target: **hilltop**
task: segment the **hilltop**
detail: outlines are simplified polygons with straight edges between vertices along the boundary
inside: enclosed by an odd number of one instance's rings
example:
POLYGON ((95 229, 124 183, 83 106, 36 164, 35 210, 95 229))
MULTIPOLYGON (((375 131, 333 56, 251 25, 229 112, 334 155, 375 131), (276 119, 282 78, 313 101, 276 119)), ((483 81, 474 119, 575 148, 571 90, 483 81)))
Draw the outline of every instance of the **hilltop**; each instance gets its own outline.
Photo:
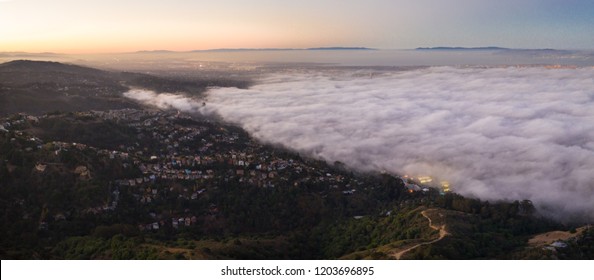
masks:
POLYGON ((42 61, 18 60, 0 64, 0 115, 5 114, 21 112, 40 114, 46 112, 58 110, 69 111, 126 108, 137 108, 136 104, 122 98, 121 93, 127 90, 118 77, 112 73, 106 71, 74 65, 42 61))
POLYGON ((100 85, 107 86, 117 84, 114 75, 106 71, 76 65, 45 61, 17 60, 0 64, 0 85, 16 87, 35 83, 38 84, 53 83, 59 85, 100 85))
POLYGON ((138 104, 123 97, 122 93, 134 87, 144 88, 160 92, 182 92, 189 95, 199 95, 209 86, 229 86, 244 87, 248 85, 248 81, 230 80, 224 77, 218 78, 190 79, 171 77, 162 77, 139 73, 107 71, 83 66, 46 61, 17 60, 0 64, 0 115, 20 112, 34 114, 40 114, 58 110, 65 111, 104 110, 130 108, 140 108, 138 104))

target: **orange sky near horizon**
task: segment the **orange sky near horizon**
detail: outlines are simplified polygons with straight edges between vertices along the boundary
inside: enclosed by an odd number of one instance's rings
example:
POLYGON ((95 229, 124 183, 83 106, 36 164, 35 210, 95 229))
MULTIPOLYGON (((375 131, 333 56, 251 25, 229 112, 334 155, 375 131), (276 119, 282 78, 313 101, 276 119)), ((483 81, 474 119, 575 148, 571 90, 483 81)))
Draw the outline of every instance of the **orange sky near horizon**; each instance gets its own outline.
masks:
POLYGON ((243 11, 231 3, 214 5, 201 3, 183 3, 185 7, 176 7, 175 0, 169 3, 154 1, 104 1, 109 3, 80 3, 85 1, 58 0, 54 1, 15 0, 0 2, 0 38, 0 51, 48 52, 67 53, 95 53, 128 52, 143 50, 162 50, 185 51, 201 49, 228 48, 303 48, 348 43, 347 36, 352 37, 356 30, 340 28, 341 21, 326 21, 330 18, 311 15, 307 20, 291 19, 292 10, 276 7, 276 11, 261 10, 255 14, 254 9, 243 11))
POLYGON ((101 0, 0 0, 0 52, 112 53, 145 50, 161 50, 184 51, 223 48, 299 48, 339 46, 396 49, 435 46, 496 46, 518 48, 594 48, 594 0, 501 0, 497 1, 483 0, 323 0, 282 1, 274 0, 225 0, 209 1, 187 0, 101 0))

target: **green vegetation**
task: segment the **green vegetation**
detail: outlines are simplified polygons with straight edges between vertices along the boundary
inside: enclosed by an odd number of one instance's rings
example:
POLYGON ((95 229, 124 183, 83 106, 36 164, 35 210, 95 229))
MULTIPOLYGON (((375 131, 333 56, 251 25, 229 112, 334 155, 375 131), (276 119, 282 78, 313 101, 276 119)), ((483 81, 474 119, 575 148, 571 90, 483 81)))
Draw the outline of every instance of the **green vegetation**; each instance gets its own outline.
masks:
POLYGON ((440 224, 445 224, 449 234, 439 241, 422 245, 404 254, 402 258, 428 259, 587 258, 592 256, 592 230, 555 252, 526 248, 527 240, 535 234, 565 228, 558 224, 535 216, 534 206, 528 201, 490 203, 450 193, 441 196, 435 188, 425 192, 408 192, 401 179, 385 174, 361 174, 353 172, 339 162, 329 165, 321 161, 308 159, 286 150, 257 143, 240 129, 208 120, 175 116, 164 112, 125 111, 98 113, 54 113, 38 118, 17 114, 1 121, 11 123, 8 132, 0 132, 0 256, 4 259, 363 259, 390 259, 395 251, 436 239, 438 234, 420 212, 425 209, 437 209, 440 224))

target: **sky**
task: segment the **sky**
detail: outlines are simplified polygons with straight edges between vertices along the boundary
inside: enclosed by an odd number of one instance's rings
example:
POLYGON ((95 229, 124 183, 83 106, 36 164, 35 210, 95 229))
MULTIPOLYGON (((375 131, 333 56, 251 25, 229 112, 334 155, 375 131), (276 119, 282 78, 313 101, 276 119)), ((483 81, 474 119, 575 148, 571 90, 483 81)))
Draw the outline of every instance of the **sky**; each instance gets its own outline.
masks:
POLYGON ((301 48, 327 46, 360 46, 387 49, 401 49, 434 46, 498 46, 518 48, 593 49, 594 42, 594 0, 448 0, 311 0, 289 1, 265 0, 227 0, 207 1, 185 0, 112 0, 90 1, 64 0, 0 0, 0 51, 52 52, 69 53, 101 53, 164 49, 179 51, 219 48, 301 48))

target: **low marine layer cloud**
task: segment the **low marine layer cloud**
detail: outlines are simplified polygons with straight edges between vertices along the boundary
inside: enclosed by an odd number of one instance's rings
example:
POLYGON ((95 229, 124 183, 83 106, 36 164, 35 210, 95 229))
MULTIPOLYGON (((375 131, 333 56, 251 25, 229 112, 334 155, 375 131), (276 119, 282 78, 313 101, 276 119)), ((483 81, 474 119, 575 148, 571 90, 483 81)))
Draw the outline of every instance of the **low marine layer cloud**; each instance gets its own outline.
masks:
MULTIPOLYGON (((272 74, 250 89, 224 88, 210 89, 205 107, 190 105, 188 109, 221 116, 225 119, 240 125, 254 136, 266 142, 277 143, 331 162, 338 161, 362 170, 385 170, 394 174, 429 175, 450 182, 453 190, 462 194, 489 200, 531 199, 543 213, 555 217, 594 221, 594 78, 594 69, 500 68, 473 68, 433 67, 413 70, 375 73, 363 71, 296 71, 272 74)), ((158 101, 169 106, 177 106, 174 101, 158 101)))
POLYGON ((156 93, 152 91, 148 90, 140 89, 133 89, 123 94, 124 96, 141 102, 148 105, 154 106, 161 109, 176 109, 181 111, 192 112, 197 111, 201 104, 202 103, 189 97, 184 96, 180 94, 170 93, 156 93))

